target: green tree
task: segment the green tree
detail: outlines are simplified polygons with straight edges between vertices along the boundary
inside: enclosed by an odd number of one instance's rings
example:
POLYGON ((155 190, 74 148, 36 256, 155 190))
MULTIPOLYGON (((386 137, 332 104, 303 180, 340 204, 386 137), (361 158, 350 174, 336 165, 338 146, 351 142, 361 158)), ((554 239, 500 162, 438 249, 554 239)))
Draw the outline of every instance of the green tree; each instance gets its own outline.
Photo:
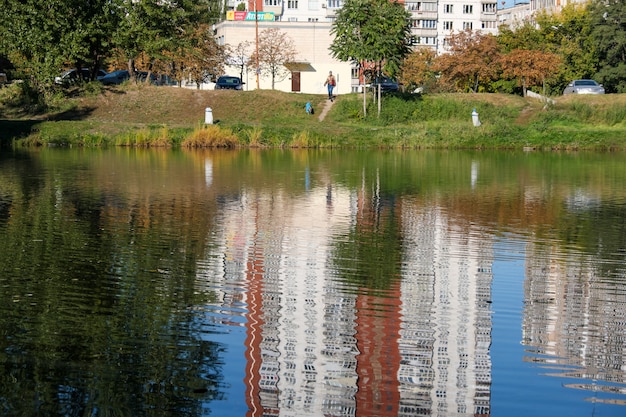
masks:
POLYGON ((529 21, 525 21, 522 25, 513 29, 507 25, 500 26, 497 41, 500 48, 503 53, 508 53, 515 49, 526 49, 541 50, 545 44, 545 40, 544 36, 536 26, 535 24, 529 21))
POLYGON ((603 83, 608 92, 621 93, 626 93, 626 3, 622 0, 593 1, 589 9, 591 25, 590 39, 595 46, 595 51, 598 62, 596 77, 598 81, 603 83))
POLYGON ((104 52, 108 46, 106 33, 113 23, 108 14, 104 12, 108 6, 107 0, 95 0, 87 2, 78 0, 57 1, 53 0, 43 2, 35 0, 5 0, 0 5, 0 53, 6 55, 16 67, 17 76, 25 80, 25 89, 31 89, 44 103, 52 90, 52 80, 64 67, 73 66, 80 68, 84 66, 90 67, 93 75, 104 58, 104 52))
POLYGON ((549 89, 560 92, 569 81, 578 78, 591 78, 595 74, 597 66, 596 45, 590 40, 590 34, 592 29, 588 11, 584 5, 576 4, 570 4, 562 9, 560 13, 555 14, 544 12, 536 16, 537 27, 542 37, 542 44, 540 48, 535 48, 548 52, 552 52, 560 56, 563 64, 561 68, 547 84, 549 89))
MULTIPOLYGON (((410 13, 398 2, 386 0, 346 0, 342 8, 338 10, 330 32, 335 38, 329 49, 333 57, 341 61, 354 63, 362 69, 366 67, 368 63, 373 63, 377 70, 377 75, 381 76, 384 66, 389 75, 394 75, 398 72, 403 60, 410 52, 410 13)), ((364 90, 363 112, 366 113, 365 90, 364 90)))

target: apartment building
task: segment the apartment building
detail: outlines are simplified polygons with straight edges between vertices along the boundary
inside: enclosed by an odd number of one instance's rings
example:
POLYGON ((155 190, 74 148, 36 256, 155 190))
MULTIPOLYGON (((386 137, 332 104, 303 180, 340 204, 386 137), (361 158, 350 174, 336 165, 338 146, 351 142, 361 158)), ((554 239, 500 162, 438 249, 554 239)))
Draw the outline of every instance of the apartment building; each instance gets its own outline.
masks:
MULTIPOLYGON (((219 43, 235 47, 245 42, 257 42, 259 32, 269 28, 277 28, 293 40, 298 54, 295 62, 288 65, 289 73, 275 83, 275 88, 283 91, 324 94, 323 84, 328 71, 333 71, 338 81, 336 91, 337 95, 360 91, 358 73, 354 65, 333 59, 328 48, 333 41, 330 31, 337 12, 344 5, 344 0, 249 0, 245 2, 236 0, 228 2, 227 19, 215 26, 215 33, 219 43), (244 7, 246 11, 234 11, 244 7)), ((447 38, 453 33, 468 29, 496 34, 498 23, 498 5, 496 0, 429 0, 425 1, 399 0, 411 14, 411 25, 412 43, 414 47, 431 47, 441 54, 446 52, 447 38)), ((266 76, 260 75, 258 81, 253 69, 248 68, 245 73, 246 89, 271 88, 271 80, 266 76)), ((233 76, 241 70, 230 66, 226 71, 233 76)))

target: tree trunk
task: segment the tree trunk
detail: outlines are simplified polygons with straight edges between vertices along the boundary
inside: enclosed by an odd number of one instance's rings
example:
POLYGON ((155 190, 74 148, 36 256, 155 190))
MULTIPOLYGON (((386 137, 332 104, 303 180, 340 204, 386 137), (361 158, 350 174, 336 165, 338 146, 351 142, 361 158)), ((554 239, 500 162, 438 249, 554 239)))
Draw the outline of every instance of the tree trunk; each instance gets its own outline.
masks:
POLYGON ((134 68, 134 60, 131 58, 129 58, 128 61, 128 70, 130 78, 133 82, 136 82, 136 80, 134 68))
POLYGON ((380 117, 381 111, 381 86, 379 81, 377 88, 377 99, 378 117, 380 117))
POLYGON ((366 106, 366 97, 367 93, 366 91, 367 89, 364 82, 363 82, 362 86, 363 90, 363 114, 365 119, 367 113, 366 106))

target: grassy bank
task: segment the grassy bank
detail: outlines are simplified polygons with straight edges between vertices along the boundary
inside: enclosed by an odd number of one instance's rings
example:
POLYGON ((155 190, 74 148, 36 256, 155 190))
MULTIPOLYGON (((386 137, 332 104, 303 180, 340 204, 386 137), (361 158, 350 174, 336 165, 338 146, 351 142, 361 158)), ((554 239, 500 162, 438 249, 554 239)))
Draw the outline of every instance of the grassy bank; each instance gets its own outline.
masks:
POLYGON ((78 146, 223 146, 344 147, 477 148, 508 149, 530 147, 540 149, 626 149, 626 95, 584 96, 559 97, 554 104, 547 105, 539 100, 501 94, 475 94, 401 95, 384 97, 380 117, 372 96, 368 96, 367 115, 363 114, 362 96, 357 94, 340 95, 323 120, 318 118, 327 102, 323 95, 298 94, 264 90, 254 91, 204 91, 167 87, 127 85, 115 88, 92 86, 69 97, 59 98, 52 110, 42 113, 32 111, 7 87, 0 89, 0 142, 16 146, 29 145, 64 144, 78 146), (211 108, 215 126, 203 126, 206 107, 211 108), (473 127, 471 115, 473 109, 477 109, 482 125, 473 127), (307 115, 303 109, 308 100, 316 110, 316 115, 307 115))

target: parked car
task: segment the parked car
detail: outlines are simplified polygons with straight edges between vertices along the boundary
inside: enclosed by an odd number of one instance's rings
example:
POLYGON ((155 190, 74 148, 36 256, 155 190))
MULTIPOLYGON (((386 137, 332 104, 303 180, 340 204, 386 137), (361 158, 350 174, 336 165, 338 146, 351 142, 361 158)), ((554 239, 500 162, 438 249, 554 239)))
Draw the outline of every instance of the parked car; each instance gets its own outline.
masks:
MULTIPOLYGON (((76 69, 72 69, 65 71, 59 76, 55 77, 54 81, 56 84, 67 85, 74 84, 79 81, 89 81, 91 77, 91 69, 87 68, 83 68, 79 71, 76 69)), ((99 69, 96 74, 96 79, 99 79, 108 74, 106 71, 99 69)))
POLYGON ((221 89, 225 89, 242 90, 244 82, 238 77, 230 76, 222 76, 218 78, 218 79, 215 85, 215 90, 221 89))
POLYGON ((116 70, 100 78, 99 81, 104 85, 118 85, 130 79, 130 74, 128 70, 116 70))
POLYGON ((381 92, 385 93, 388 92, 395 92, 399 91, 399 86, 398 81, 394 79, 389 77, 380 77, 376 78, 372 86, 375 88, 375 91, 378 91, 378 86, 380 85, 381 92))
POLYGON ((568 84, 566 88, 564 89, 563 94, 605 94, 605 90, 603 86, 595 81, 590 79, 581 79, 579 80, 575 80, 568 84))

